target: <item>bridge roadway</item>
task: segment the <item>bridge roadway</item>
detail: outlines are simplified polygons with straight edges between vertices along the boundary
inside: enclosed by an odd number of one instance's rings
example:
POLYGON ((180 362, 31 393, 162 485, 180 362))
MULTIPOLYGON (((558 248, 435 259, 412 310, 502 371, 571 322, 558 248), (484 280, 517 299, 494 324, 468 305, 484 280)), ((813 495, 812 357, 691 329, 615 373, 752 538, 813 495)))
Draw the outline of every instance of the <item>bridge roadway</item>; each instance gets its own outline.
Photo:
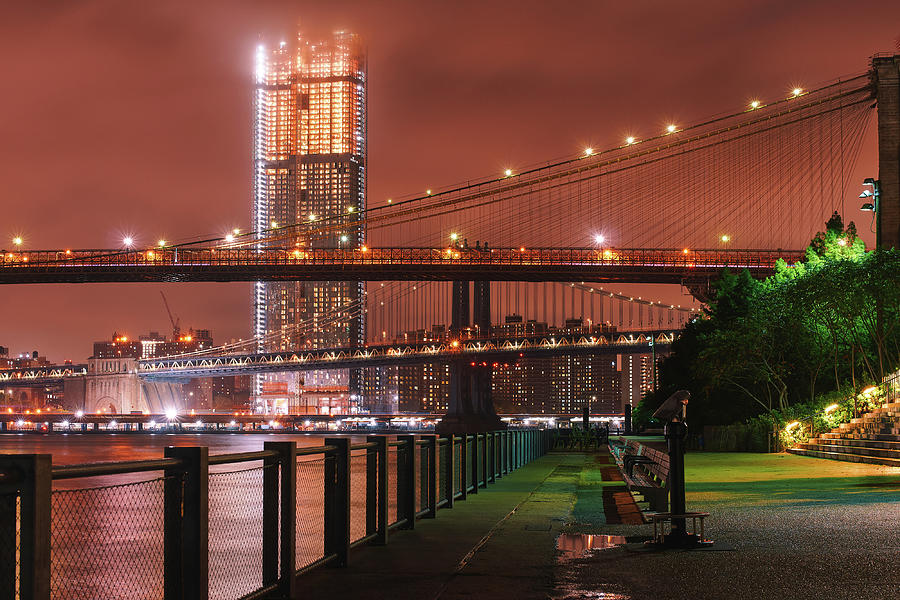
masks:
POLYGON ((130 282, 334 281, 469 280, 522 281, 574 281, 690 284, 716 278, 724 267, 734 270, 748 269, 756 278, 773 274, 777 259, 783 259, 791 264, 803 258, 803 252, 776 250, 576 248, 499 248, 487 250, 446 248, 385 248, 329 249, 201 247, 165 247, 133 251, 111 250, 67 250, 3 251, 0 257, 0 284, 47 283, 130 282))
MULTIPOLYGON (((143 360, 138 362, 137 375, 147 379, 175 379, 222 376, 269 372, 301 371, 439 362, 459 358, 480 362, 506 361, 511 358, 595 354, 648 354, 651 338, 658 349, 667 349, 678 333, 674 329, 649 332, 621 332, 592 335, 588 333, 546 334, 513 338, 472 338, 468 339, 367 345, 361 348, 341 348, 219 356, 190 355, 143 360)), ((31 385, 90 375, 88 365, 62 365, 0 371, 0 385, 31 385)))

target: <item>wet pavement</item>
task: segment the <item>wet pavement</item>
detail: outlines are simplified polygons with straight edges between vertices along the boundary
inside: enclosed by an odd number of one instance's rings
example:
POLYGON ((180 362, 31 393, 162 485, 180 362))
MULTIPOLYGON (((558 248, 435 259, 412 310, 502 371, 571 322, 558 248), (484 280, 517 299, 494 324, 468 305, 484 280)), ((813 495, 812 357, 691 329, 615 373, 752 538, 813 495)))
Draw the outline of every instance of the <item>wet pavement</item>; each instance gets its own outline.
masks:
POLYGON ((814 599, 900 599, 900 573, 895 564, 900 555, 900 469, 845 463, 838 465, 819 459, 781 455, 700 454, 687 456, 688 509, 710 511, 706 534, 717 541, 713 547, 695 551, 652 551, 643 544, 652 534, 609 456, 604 454, 552 453, 511 474, 452 509, 439 511, 436 519, 418 521, 414 531, 393 532, 388 547, 366 547, 352 552, 347 569, 323 569, 299 578, 300 598, 331 598, 338 597, 408 599, 507 598, 638 600, 763 598, 814 599))

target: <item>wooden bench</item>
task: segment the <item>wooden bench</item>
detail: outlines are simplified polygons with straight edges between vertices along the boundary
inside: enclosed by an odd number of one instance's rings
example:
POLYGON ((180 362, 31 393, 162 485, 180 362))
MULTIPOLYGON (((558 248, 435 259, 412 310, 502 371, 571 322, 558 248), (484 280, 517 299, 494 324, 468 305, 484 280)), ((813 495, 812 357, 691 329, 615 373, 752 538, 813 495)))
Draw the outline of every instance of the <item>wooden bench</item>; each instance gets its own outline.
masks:
POLYGON ((623 449, 619 449, 614 453, 628 490, 641 494, 650 503, 650 510, 657 512, 664 512, 668 510, 669 484, 669 460, 668 453, 634 440, 628 440, 623 449))

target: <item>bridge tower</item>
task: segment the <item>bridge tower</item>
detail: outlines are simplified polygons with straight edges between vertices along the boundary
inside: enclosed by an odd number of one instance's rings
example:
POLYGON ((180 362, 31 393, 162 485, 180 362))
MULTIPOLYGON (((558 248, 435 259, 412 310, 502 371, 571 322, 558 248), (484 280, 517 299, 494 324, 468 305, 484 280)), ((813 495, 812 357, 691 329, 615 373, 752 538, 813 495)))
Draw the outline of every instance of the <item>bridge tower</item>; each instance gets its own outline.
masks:
MULTIPOLYGON (((496 414, 491 395, 491 363, 476 363, 461 359, 453 359, 450 364, 450 393, 448 411, 437 428, 439 434, 455 434, 472 433, 502 429, 505 425, 496 414)), ((469 281, 453 281, 451 305, 451 336, 460 336, 471 324, 471 315, 469 299, 469 281)), ((475 281, 473 298, 475 325, 480 336, 490 335, 491 328, 490 307, 490 281, 475 281)))
POLYGON ((888 249, 892 247, 900 249, 900 55, 878 56, 873 58, 871 74, 877 106, 878 149, 880 192, 876 213, 878 237, 876 247, 888 249))

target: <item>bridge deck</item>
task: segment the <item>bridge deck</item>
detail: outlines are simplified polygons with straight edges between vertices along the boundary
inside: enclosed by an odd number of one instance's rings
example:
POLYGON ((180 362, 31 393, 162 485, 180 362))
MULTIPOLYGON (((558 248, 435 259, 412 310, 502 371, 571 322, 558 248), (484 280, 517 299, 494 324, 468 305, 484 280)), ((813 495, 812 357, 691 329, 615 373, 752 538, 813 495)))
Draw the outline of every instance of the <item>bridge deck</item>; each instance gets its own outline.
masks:
POLYGON ((779 258, 792 263, 803 257, 799 251, 581 248, 500 248, 491 250, 414 248, 341 249, 235 248, 205 247, 201 248, 161 248, 138 251, 94 250, 47 250, 24 252, 4 252, 0 258, 0 284, 29 283, 140 282, 327 280, 331 281, 426 280, 564 281, 679 283, 716 277, 725 268, 734 270, 749 269, 756 277, 771 275, 779 258))

